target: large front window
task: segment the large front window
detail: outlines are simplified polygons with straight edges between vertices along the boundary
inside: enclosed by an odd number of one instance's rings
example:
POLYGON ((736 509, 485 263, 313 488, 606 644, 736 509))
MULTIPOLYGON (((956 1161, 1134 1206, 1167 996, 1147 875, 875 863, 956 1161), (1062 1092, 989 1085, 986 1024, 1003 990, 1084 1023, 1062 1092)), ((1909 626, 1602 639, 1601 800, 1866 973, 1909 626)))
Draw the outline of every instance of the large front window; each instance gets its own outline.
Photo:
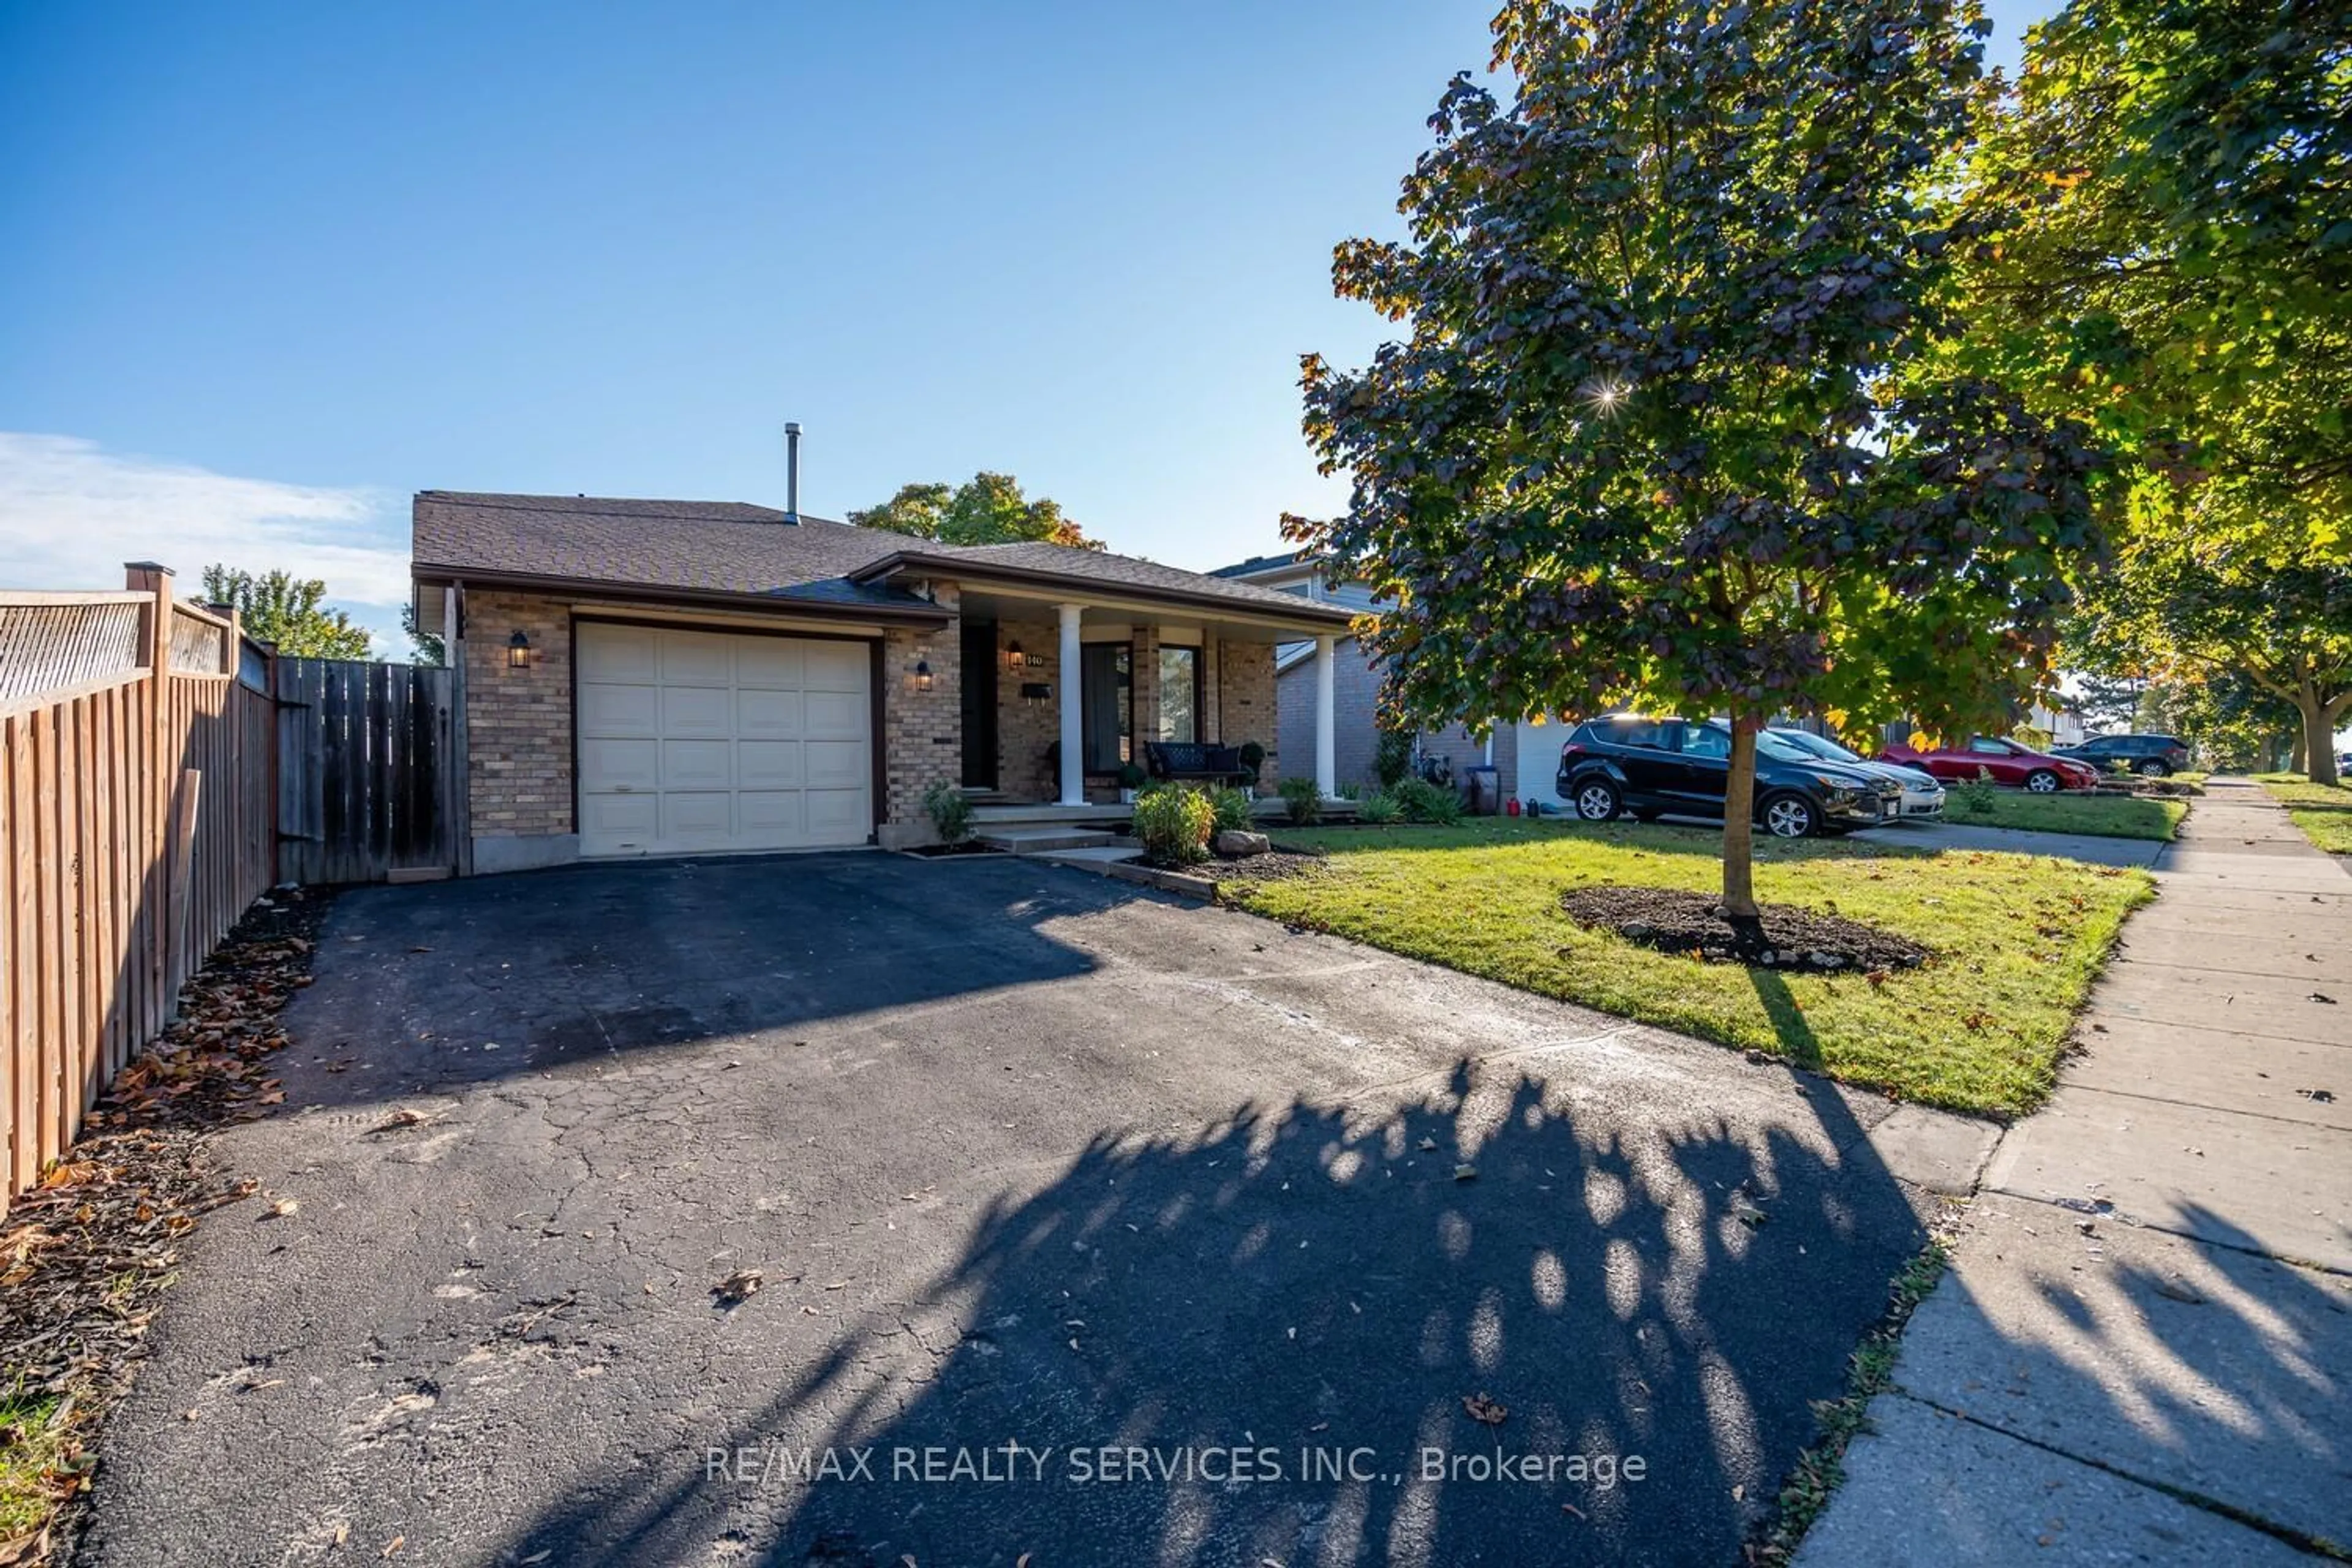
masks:
POLYGON ((1193 742, 1202 739, 1201 651, 1196 647, 1163 647, 1159 651, 1159 720, 1157 739, 1163 742, 1193 742))

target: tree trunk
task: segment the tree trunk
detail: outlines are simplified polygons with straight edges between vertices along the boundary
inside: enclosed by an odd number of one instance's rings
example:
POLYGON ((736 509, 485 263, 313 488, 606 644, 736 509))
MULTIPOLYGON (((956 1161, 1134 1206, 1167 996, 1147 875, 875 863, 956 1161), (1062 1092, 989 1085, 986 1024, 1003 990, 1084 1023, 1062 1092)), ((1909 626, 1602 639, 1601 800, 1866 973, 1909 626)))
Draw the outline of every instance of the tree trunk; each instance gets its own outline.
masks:
POLYGON ((2302 751, 2304 754, 2300 768, 2312 784, 2331 786, 2338 783, 2334 733, 2336 705, 2323 700, 2313 684, 2306 681, 2298 694, 2296 705, 2302 718, 2302 751))
POLYGON ((1723 847, 1723 907, 1742 948, 1760 950, 1764 944, 1759 908, 1754 896, 1752 861, 1757 721, 1752 715, 1735 709, 1731 715, 1731 747, 1727 781, 1723 847))

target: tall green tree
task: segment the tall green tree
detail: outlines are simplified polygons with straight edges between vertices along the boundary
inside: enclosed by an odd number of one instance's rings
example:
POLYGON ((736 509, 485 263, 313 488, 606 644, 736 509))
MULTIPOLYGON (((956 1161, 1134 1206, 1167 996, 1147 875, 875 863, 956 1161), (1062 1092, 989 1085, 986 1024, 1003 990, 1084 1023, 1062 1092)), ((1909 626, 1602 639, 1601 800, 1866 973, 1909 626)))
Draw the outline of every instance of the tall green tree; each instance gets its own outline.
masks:
POLYGON ((2078 619, 2080 648, 2109 668, 2148 663, 2175 681, 2199 686, 2236 676, 2293 714, 2305 774, 2317 784, 2337 783, 2334 736, 2352 717, 2352 567, 2312 553, 2283 562, 2264 552, 2263 532, 2197 531, 2168 519, 2134 530, 2118 551, 2116 568, 2091 593, 2078 619))
POLYGON ((1458 76, 1431 119, 1437 141, 1403 184, 1408 242, 1349 241, 1336 254, 1336 289, 1410 329, 1357 373, 1305 359, 1306 428, 1328 471, 1352 476, 1350 509, 1328 523, 1286 519, 1286 531, 1393 601, 1371 637, 1386 664, 1388 701, 1416 721, 1592 712, 1617 702, 1729 714, 1734 740, 1722 860, 1726 911, 1755 938, 1750 842, 1756 731, 1781 708, 1823 709, 1842 729, 1911 711, 1937 728, 1995 719, 2007 701, 2044 682, 2069 563, 2095 547, 2084 450, 2072 426, 2039 418, 1989 380, 1924 374, 1961 226, 1929 201, 1929 175, 1967 135, 1979 89, 1981 24, 1973 6, 1925 0, 1746 4, 1646 0, 1574 5, 1513 0, 1496 19, 1497 58, 1516 85, 1507 101, 1458 76))
POLYGON ((353 659, 369 658, 372 646, 370 633, 342 612, 323 607, 326 584, 316 579, 299 579, 282 570, 258 574, 216 563, 205 567, 202 579, 207 601, 234 606, 245 631, 258 640, 273 644, 279 653, 295 657, 353 659))
POLYGON ((2352 565, 2352 72, 2343 6, 2329 0, 2076 0, 2030 37, 2019 85, 1967 162, 1962 200, 1992 230, 1965 252, 1969 363, 2022 387, 2037 408, 2085 419, 2115 457, 2123 481, 2107 490, 2120 566, 2094 584, 2092 643, 2110 662, 2198 679, 2229 667, 2298 709, 2312 777, 2333 779, 2333 734, 2352 688, 2342 650, 2352 636, 2340 574, 2352 565))
POLYGON ((1026 542, 1042 542, 1097 550, 1102 543, 1086 538, 1078 524, 1066 516, 1058 503, 1047 498, 1027 499, 1013 476, 983 470, 960 487, 936 482, 906 484, 887 500, 873 508, 850 511, 847 521, 854 525, 887 530, 960 546, 1026 542))

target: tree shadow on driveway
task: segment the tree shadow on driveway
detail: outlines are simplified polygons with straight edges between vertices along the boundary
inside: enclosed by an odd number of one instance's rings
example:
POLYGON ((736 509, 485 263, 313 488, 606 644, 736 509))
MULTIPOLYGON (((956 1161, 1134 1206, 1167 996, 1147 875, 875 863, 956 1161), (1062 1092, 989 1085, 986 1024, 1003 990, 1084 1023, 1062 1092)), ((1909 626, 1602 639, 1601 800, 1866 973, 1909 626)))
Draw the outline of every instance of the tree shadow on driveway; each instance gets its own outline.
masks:
MULTIPOLYGON (((1467 1063, 1402 1104, 1250 1105, 1186 1137, 1100 1137, 1043 1184, 988 1204, 950 1266, 895 1300, 875 1302, 771 1396, 748 1399, 643 1470, 574 1475, 563 1497, 502 1543, 508 1559, 622 1565, 735 1558, 777 1564, 1357 1563, 1730 1562, 1815 1424, 1810 1403, 1843 1392, 1847 1353, 1885 1307, 1888 1279, 1925 1239, 1912 1205, 1830 1093, 1808 1097, 1819 1122, 1737 1131, 1699 1107, 1606 1134, 1580 1128, 1570 1087, 1509 1072, 1482 1083, 1467 1063), (1490 1426, 1467 1403, 1483 1399, 1508 1412, 1490 1426)), ((795 1310, 764 1293, 737 1311, 795 1310)))

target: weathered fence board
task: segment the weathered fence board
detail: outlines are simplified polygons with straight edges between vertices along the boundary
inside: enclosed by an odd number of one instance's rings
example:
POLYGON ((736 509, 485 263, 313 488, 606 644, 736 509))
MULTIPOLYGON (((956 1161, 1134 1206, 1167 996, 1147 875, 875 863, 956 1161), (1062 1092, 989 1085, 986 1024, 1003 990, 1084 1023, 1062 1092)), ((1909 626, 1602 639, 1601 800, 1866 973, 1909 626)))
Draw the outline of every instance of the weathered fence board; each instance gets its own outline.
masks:
POLYGON ((280 658, 276 669, 278 864, 281 879, 309 883, 382 880, 394 872, 455 872, 465 821, 448 758, 456 716, 454 673, 446 668, 332 660, 280 658))

